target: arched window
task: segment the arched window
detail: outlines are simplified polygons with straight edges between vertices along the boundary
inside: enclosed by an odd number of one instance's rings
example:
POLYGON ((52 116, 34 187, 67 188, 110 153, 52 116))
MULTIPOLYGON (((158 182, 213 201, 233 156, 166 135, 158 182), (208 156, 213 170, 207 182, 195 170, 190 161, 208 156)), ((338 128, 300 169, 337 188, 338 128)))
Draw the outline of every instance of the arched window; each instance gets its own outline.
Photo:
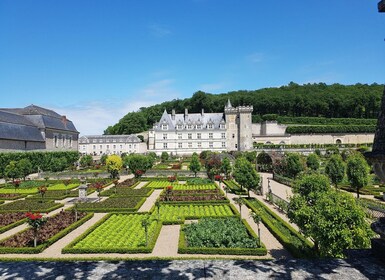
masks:
POLYGON ((337 139, 336 142, 336 144, 342 144, 342 143, 341 139, 337 139))

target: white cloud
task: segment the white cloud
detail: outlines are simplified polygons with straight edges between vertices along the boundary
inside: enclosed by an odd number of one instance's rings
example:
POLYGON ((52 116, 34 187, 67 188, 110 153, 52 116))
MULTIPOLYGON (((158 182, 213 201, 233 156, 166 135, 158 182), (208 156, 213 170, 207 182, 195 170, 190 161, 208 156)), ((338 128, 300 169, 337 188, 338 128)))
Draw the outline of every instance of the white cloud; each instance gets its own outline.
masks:
POLYGON ((85 135, 102 134, 107 127, 116 123, 125 115, 129 112, 137 111, 142 107, 147 107, 167 100, 171 100, 177 98, 179 94, 172 86, 174 84, 174 80, 170 79, 166 79, 154 82, 147 85, 133 93, 125 100, 118 99, 98 100, 93 100, 81 105, 57 106, 46 106, 60 114, 65 115, 72 121, 81 135, 85 135))
POLYGON ((249 62, 254 63, 258 63, 264 60, 265 59, 265 55, 264 54, 259 52, 256 52, 251 54, 246 57, 249 62))
POLYGON ((164 26, 157 24, 152 24, 148 26, 148 28, 150 32, 150 34, 156 37, 161 38, 170 35, 172 33, 171 30, 164 26))

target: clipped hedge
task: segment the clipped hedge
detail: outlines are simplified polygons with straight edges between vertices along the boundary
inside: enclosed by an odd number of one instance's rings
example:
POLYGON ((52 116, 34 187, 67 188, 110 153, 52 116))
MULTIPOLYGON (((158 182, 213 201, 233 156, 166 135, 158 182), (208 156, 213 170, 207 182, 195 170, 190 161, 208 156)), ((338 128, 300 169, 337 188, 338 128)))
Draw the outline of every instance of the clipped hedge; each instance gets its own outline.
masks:
POLYGON ((320 125, 376 125, 377 123, 377 119, 368 119, 346 118, 336 118, 314 117, 295 117, 279 116, 277 119, 278 122, 282 124, 297 124, 320 125))
MULTIPOLYGON (((13 248, 11 247, 0 247, 0 254, 18 253, 25 254, 36 254, 41 252, 48 247, 66 235, 70 232, 77 228, 93 217, 94 213, 88 213, 86 216, 72 224, 70 226, 63 230, 59 232, 45 242, 41 244, 36 247, 13 248)), ((28 230, 28 227, 27 229, 24 230, 28 230)))
POLYGON ((101 213, 110 212, 136 212, 142 206, 146 199, 145 197, 140 197, 136 196, 134 197, 111 197, 101 202, 87 203, 79 203, 77 206, 78 211, 93 212, 101 213))
POLYGON ((55 201, 48 200, 43 203, 42 203, 37 200, 32 199, 30 200, 20 200, 10 203, 5 204, 0 206, 0 213, 11 212, 50 212, 63 206, 63 204, 57 203, 53 202, 55 201))
POLYGON ((288 126, 286 129, 286 133, 291 134, 313 134, 334 133, 374 133, 376 129, 376 125, 322 125, 314 126, 308 125, 310 126, 288 126))
POLYGON ((0 234, 9 230, 25 223, 28 220, 25 218, 20 220, 19 220, 13 223, 9 224, 5 226, 0 227, 0 234))
POLYGON ((263 204, 256 199, 244 199, 245 204, 253 211, 259 213, 264 224, 269 230, 283 245, 294 257, 299 258, 311 258, 315 257, 314 253, 312 249, 313 247, 312 243, 303 236, 289 224, 282 219, 276 214, 263 204), (259 206, 254 206, 253 202, 258 205, 259 206), (283 228, 286 232, 282 232, 283 228), (295 240, 297 242, 292 242, 295 240))
POLYGON ((282 184, 286 185, 290 187, 292 187, 294 180, 290 178, 274 173, 273 176, 273 180, 274 180, 282 184))
POLYGON ((106 190, 100 193, 100 196, 120 197, 129 197, 136 196, 147 197, 151 195, 154 190, 155 189, 149 188, 145 188, 145 187, 138 189, 137 189, 119 187, 117 188, 112 188, 108 190, 106 190))
POLYGON ((247 190, 242 190, 242 189, 235 181, 231 180, 223 180, 224 184, 229 188, 232 193, 239 195, 246 195, 248 193, 247 190))

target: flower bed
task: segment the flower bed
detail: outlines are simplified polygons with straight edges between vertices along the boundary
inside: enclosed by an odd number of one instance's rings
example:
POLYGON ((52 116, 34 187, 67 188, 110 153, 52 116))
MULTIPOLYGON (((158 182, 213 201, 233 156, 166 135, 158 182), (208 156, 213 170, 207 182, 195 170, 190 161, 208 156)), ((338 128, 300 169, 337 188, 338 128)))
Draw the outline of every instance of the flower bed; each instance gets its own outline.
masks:
POLYGON ((148 244, 146 247, 146 240, 144 227, 142 225, 142 221, 148 216, 140 214, 109 214, 68 245, 61 251, 64 253, 151 253, 154 247, 162 225, 154 220, 150 220, 150 224, 148 226, 148 244))
POLYGON ((25 213, 0 213, 0 233, 2 233, 8 230, 24 223, 25 221, 25 213))
POLYGON ((155 189, 147 188, 136 189, 128 188, 123 188, 119 187, 115 189, 113 188, 104 191, 99 195, 104 196, 122 197, 133 196, 142 196, 142 197, 146 196, 146 197, 150 195, 154 190, 155 189))
MULTIPOLYGON (((226 217, 233 216, 236 211, 230 204, 218 204, 216 205, 202 204, 178 205, 172 204, 161 204, 159 210, 159 217, 163 222, 163 224, 183 224, 185 219, 198 219, 204 217, 226 217)), ((158 218, 158 210, 156 206, 153 209, 152 215, 154 218, 158 218)))
POLYGON ((54 201, 48 200, 43 203, 42 204, 39 200, 35 200, 31 199, 32 200, 20 200, 10 203, 2 205, 0 205, 0 213, 9 212, 27 212, 31 211, 36 212, 49 212, 54 210, 63 206, 63 205, 59 203, 55 203, 54 201))
POLYGON ((88 184, 88 188, 94 189, 98 186, 100 185, 104 188, 108 186, 112 183, 113 180, 111 179, 97 179, 93 181, 88 184))
POLYGON ((263 244, 259 245, 259 238, 251 228, 247 224, 244 220, 242 221, 235 217, 231 217, 227 218, 202 218, 198 223, 194 223, 182 226, 179 242, 178 253, 207 254, 222 254, 245 255, 267 255, 267 250, 263 244))
POLYGON ((131 197, 111 197, 105 200, 100 202, 90 203, 79 203, 77 207, 79 211, 102 212, 133 212, 137 211, 144 202, 146 198, 137 196, 131 197))
POLYGON ((93 214, 82 213, 78 213, 78 221, 75 221, 75 217, 73 213, 65 211, 47 219, 47 221, 38 231, 38 246, 33 248, 33 240, 34 236, 33 229, 29 228, 10 237, 1 241, 0 244, 0 253, 4 254, 7 253, 38 253, 43 251, 47 247, 55 242, 82 224, 93 216, 93 214))
POLYGON ((151 181, 146 187, 150 188, 159 189, 163 189, 169 186, 173 186, 173 190, 213 190, 217 189, 217 186, 214 184, 209 184, 193 185, 181 184, 177 184, 166 181, 151 181))
POLYGON ((117 187, 120 188, 132 188, 137 185, 138 181, 136 178, 132 178, 130 179, 126 179, 125 181, 118 183, 117 187))
POLYGON ((22 198, 23 198, 27 195, 23 195, 18 193, 2 193, 4 194, 0 194, 0 200, 14 200, 22 198))
POLYGON ((262 221, 269 230, 284 246, 294 257, 301 258, 307 258, 315 256, 312 251, 313 244, 309 241, 297 231, 289 224, 283 220, 261 202, 256 199, 244 199, 246 204, 252 211, 257 212, 261 215, 262 221))

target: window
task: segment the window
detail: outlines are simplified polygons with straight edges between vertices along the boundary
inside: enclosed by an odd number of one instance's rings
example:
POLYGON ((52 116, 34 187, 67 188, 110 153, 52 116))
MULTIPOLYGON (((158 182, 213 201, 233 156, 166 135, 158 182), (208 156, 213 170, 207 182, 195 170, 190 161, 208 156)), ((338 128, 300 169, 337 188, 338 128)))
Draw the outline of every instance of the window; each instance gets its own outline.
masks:
POLYGON ((222 148, 226 148, 226 142, 222 142, 222 148))
POLYGON ((192 143, 190 141, 188 144, 188 148, 192 148, 192 143))
POLYGON ((100 149, 102 149, 102 145, 100 145, 100 149))
POLYGON ((209 148, 213 148, 213 142, 209 142, 209 148))
POLYGON ((213 133, 209 133, 209 139, 213 139, 213 133))
POLYGON ((131 149, 132 145, 130 143, 129 145, 129 149, 131 149))
POLYGON ((56 134, 54 137, 54 143, 55 147, 58 147, 58 137, 56 134))
POLYGON ((98 141, 95 139, 93 139, 92 142, 95 143, 98 141))
POLYGON ((182 139, 182 133, 178 133, 178 139, 182 139))
POLYGON ((83 146, 83 150, 86 150, 86 146, 84 144, 83 146))
POLYGON ((213 124, 208 124, 208 129, 213 129, 213 124))
POLYGON ((192 133, 188 133, 188 139, 192 139, 192 133))
POLYGON ((66 141, 65 143, 66 138, 65 140, 65 135, 63 135, 62 138, 62 147, 65 147, 66 141))
POLYGON ((96 145, 93 145, 93 149, 95 150, 96 149, 96 145))
POLYGON ((220 124, 220 129, 225 129, 225 124, 220 124))
POLYGON ((120 149, 124 148, 123 147, 123 145, 120 145, 120 149))
POLYGON ((202 147, 202 143, 200 142, 198 142, 197 145, 198 148, 201 148, 202 147))
POLYGON ((163 139, 166 140, 167 138, 167 134, 165 134, 167 133, 163 134, 163 139))
POLYGON ((163 143, 163 148, 166 149, 167 149, 167 143, 163 143))
POLYGON ((201 126, 200 124, 196 126, 196 129, 202 129, 202 124, 201 126))
POLYGON ((197 139, 201 139, 201 133, 197 133, 197 139))
POLYGON ((113 145, 113 149, 116 149, 116 145, 113 145))
POLYGON ((69 146, 72 147, 72 136, 70 136, 69 139, 69 146))
POLYGON ((224 139, 226 138, 226 133, 221 133, 221 138, 224 139))
POLYGON ((187 129, 191 129, 190 130, 192 129, 192 125, 190 123, 187 127, 187 129))
POLYGON ((178 124, 177 127, 177 129, 182 129, 184 127, 180 124, 178 124))
POLYGON ((164 124, 161 126, 162 130, 167 130, 168 129, 168 125, 166 124, 164 124))
POLYGON ((238 147, 238 145, 236 143, 235 146, 236 150, 238 147))
POLYGON ((235 138, 235 134, 232 134, 232 138, 235 138))
POLYGON ((178 144, 178 148, 180 148, 181 150, 182 146, 182 143, 179 142, 178 144))

